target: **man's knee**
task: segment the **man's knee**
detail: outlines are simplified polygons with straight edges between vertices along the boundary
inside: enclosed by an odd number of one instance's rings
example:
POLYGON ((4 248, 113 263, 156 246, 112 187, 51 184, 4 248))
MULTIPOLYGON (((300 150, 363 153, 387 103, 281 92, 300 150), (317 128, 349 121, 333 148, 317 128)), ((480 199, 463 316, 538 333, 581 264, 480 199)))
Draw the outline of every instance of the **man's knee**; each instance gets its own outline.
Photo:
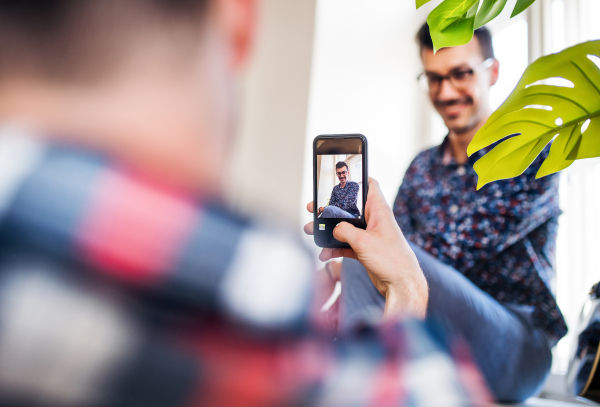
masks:
POLYGON ((323 209, 322 216, 323 218, 333 217, 335 213, 331 206, 327 206, 323 209))

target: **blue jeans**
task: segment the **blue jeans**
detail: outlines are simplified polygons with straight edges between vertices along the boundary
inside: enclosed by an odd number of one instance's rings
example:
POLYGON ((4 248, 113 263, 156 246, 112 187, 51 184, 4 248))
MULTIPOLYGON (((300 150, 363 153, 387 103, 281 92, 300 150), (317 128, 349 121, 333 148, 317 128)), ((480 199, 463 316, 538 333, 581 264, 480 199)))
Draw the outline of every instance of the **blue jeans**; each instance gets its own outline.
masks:
MULTIPOLYGON (((495 399, 502 402, 521 401, 538 393, 541 389, 551 367, 551 342, 543 330, 534 326, 531 320, 532 307, 501 304, 472 283, 458 271, 436 259, 411 243, 416 254, 429 285, 430 293, 427 318, 435 321, 451 334, 457 334, 465 340, 470 347, 472 357, 480 369, 495 399)), ((340 299, 340 333, 346 333, 374 317, 381 318, 385 300, 373 285, 362 265, 354 260, 344 259, 341 273, 342 291, 340 299)))
POLYGON ((332 205, 327 205, 329 206, 324 207, 321 217, 322 218, 352 218, 352 219, 356 218, 355 216, 337 207, 332 205))

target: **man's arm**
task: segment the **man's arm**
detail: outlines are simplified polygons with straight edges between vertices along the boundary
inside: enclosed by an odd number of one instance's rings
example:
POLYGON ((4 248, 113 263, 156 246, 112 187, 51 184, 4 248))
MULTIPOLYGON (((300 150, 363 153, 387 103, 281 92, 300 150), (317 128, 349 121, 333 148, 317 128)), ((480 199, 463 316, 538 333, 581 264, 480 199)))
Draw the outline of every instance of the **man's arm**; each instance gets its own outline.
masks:
POLYGON ((400 187, 394 203, 393 210, 396 221, 398 225, 406 236, 410 236, 414 231, 409 204, 411 193, 410 183, 411 185, 410 175, 408 171, 407 172, 400 187))
POLYGON ((349 212, 354 215, 359 216, 360 212, 357 205, 358 198, 358 194, 360 189, 360 185, 358 183, 354 182, 350 185, 352 186, 351 194, 352 192, 352 201, 351 205, 349 209, 349 212))

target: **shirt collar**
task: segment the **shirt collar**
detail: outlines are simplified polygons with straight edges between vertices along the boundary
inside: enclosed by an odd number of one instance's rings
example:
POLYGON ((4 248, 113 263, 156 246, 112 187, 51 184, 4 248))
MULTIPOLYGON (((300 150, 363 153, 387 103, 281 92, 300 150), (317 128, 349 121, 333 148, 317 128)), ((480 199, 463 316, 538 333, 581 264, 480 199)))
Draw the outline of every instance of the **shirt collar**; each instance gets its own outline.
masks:
MULTIPOLYGON (((445 166, 454 166, 458 165, 451 153, 449 149, 449 134, 447 134, 441 144, 437 148, 437 153, 436 155, 438 163, 445 166), (448 154, 448 158, 446 160, 444 159, 446 154, 448 154)), ((495 146, 498 142, 493 144, 478 151, 473 154, 467 159, 467 163, 473 166, 475 162, 481 158, 495 146)))

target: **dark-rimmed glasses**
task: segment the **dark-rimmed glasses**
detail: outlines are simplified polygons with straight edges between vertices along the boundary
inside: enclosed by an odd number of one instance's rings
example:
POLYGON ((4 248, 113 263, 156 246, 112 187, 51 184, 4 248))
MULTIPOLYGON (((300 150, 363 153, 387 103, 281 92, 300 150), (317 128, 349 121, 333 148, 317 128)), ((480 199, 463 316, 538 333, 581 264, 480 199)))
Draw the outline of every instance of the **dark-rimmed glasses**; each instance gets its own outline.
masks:
POLYGON ((448 80, 456 90, 462 91, 468 88, 472 84, 474 75, 477 72, 487 69, 492 66, 495 60, 494 58, 488 58, 480 64, 472 68, 456 68, 446 75, 440 75, 428 72, 424 72, 417 77, 418 82, 423 89, 432 93, 438 93, 444 80, 448 80))

